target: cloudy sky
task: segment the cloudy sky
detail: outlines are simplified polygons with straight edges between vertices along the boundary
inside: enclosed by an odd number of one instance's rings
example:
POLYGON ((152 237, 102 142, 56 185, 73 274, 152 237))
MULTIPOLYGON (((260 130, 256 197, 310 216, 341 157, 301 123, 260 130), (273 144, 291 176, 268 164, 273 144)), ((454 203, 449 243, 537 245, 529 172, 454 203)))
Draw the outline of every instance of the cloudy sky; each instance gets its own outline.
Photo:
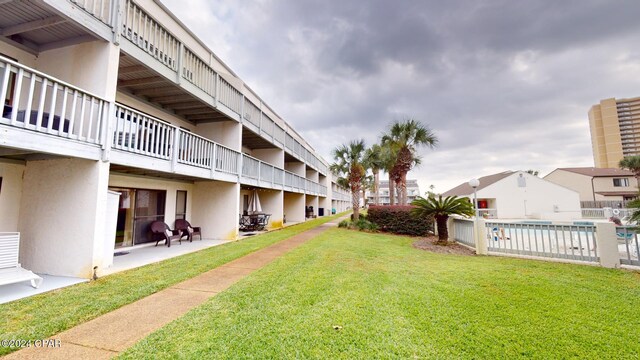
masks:
POLYGON ((363 138, 370 144, 376 141, 392 120, 412 117, 431 127, 440 140, 438 149, 421 151, 424 164, 409 175, 418 179, 423 192, 433 183, 439 193, 471 178, 506 170, 537 169, 544 175, 556 167, 593 166, 587 114, 589 107, 602 99, 640 96, 640 1, 586 0, 540 0, 532 1, 494 0, 401 0, 241 0, 162 0, 165 4, 274 109, 308 140, 329 162, 332 148, 356 138, 363 138))

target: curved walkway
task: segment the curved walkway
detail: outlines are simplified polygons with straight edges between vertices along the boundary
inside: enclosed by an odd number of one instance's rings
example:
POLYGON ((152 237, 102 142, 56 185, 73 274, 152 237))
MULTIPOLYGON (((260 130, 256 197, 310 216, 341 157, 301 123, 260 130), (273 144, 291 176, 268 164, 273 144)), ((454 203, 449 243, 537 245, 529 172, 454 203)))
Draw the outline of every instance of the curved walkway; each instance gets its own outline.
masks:
POLYGON ((337 225, 343 218, 339 218, 252 253, 185 281, 75 327, 54 336, 48 344, 56 347, 30 347, 7 355, 6 359, 107 359, 117 355, 145 337, 226 289, 255 271, 265 266, 305 242, 315 237, 329 228, 337 225))

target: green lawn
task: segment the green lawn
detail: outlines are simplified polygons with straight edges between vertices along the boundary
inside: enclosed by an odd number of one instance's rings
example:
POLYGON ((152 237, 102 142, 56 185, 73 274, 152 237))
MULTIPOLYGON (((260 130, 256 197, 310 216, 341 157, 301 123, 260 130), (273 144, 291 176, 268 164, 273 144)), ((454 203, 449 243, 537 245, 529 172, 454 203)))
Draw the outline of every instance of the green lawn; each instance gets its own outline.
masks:
POLYGON ((123 358, 254 358, 258 359, 309 358, 329 359, 412 358, 540 358, 637 358, 640 353, 640 274, 627 271, 508 258, 433 254, 412 248, 412 239, 378 234, 374 235, 341 229, 331 229, 239 282, 234 286, 151 335, 123 354, 123 358))
MULTIPOLYGON (((280 230, 211 248, 131 270, 104 277, 92 282, 85 283, 0 305, 0 339, 42 339, 60 332, 154 293, 182 281, 255 251, 344 215, 342 214, 320 218, 280 230)), ((16 350, 15 348, 0 347, 0 355, 16 350)))

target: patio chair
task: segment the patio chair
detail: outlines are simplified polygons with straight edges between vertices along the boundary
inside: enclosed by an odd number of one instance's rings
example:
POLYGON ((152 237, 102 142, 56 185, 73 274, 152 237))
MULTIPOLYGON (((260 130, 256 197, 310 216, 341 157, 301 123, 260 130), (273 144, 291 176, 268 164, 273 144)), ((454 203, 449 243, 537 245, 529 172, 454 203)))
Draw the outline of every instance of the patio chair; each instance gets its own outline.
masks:
POLYGON ((194 235, 198 235, 200 238, 200 240, 202 240, 201 231, 201 227, 193 227, 187 220, 183 219, 177 219, 175 222, 175 229, 178 230, 182 231, 182 236, 186 235, 188 240, 192 243, 193 237, 194 235))
POLYGON ((177 240, 181 243, 182 235, 182 231, 178 230, 171 230, 167 224, 161 221, 153 221, 150 225, 150 229, 152 234, 157 238, 156 247, 161 240, 166 240, 166 244, 169 248, 171 245, 171 241, 177 240))
POLYGON ((251 219, 251 217, 247 215, 240 215, 239 218, 239 230, 242 231, 252 231, 254 228, 251 219))
POLYGON ((0 233, 0 285, 4 285, 22 282, 25 281, 30 281, 32 287, 37 288, 39 287, 43 280, 41 277, 28 270, 22 268, 18 260, 20 237, 20 233, 15 233, 0 233))
POLYGON ((265 228, 268 223, 271 214, 261 214, 261 215, 257 217, 256 229, 260 231, 265 229, 265 228))

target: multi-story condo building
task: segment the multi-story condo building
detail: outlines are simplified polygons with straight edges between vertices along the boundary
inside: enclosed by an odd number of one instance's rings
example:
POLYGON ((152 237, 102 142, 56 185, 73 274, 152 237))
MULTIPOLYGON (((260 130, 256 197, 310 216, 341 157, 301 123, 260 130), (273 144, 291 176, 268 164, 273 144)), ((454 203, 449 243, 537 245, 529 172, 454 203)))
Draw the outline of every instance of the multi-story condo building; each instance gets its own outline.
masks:
POLYGON ((589 120, 595 168, 616 168, 621 159, 628 156, 640 155, 640 97, 626 99, 617 99, 613 98, 601 100, 599 104, 593 105, 589 111, 589 120))
MULTIPOLYGON (((381 180, 379 186, 378 192, 379 196, 379 205, 390 205, 389 184, 389 180, 381 180)), ((407 198, 409 203, 414 200, 418 196, 420 195, 420 190, 416 179, 411 180, 407 180, 407 198)), ((374 198, 374 193, 368 189, 366 192, 367 203, 370 205, 375 203, 374 198)), ((397 198, 398 200, 397 194, 394 195, 397 202, 397 198)))
POLYGON ((271 214, 269 228, 279 228, 286 222, 303 222, 311 206, 315 215, 345 210, 351 204, 334 182, 327 164, 304 139, 158 0, 9 0, 0 2, 0 98, 3 102, 0 130, 0 231, 21 232, 20 259, 23 266, 36 272, 64 276, 91 277, 94 267, 104 268, 104 251, 117 245, 133 245, 149 242, 149 222, 159 219, 173 227, 174 220, 184 218, 201 227, 205 238, 234 239, 238 234, 238 219, 244 208, 245 196, 258 189, 263 212, 271 214))

